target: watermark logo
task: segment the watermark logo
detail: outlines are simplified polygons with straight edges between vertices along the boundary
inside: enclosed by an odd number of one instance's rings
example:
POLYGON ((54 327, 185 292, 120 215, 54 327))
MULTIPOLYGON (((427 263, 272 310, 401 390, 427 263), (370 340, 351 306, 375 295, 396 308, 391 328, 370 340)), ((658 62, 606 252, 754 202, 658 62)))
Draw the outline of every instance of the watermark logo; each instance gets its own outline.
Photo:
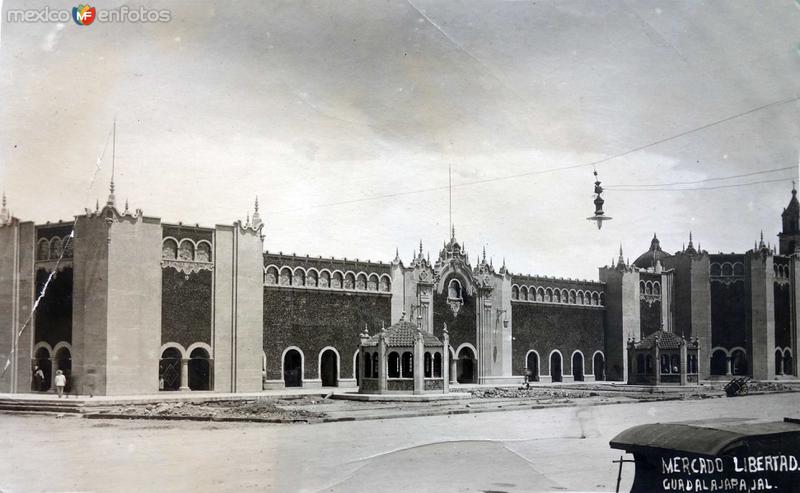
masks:
POLYGON ((72 9, 72 17, 76 24, 84 26, 92 24, 96 18, 96 9, 88 5, 79 5, 72 9))
POLYGON ((155 10, 141 6, 133 7, 126 5, 111 9, 97 9, 87 4, 81 4, 71 9, 71 13, 68 9, 52 9, 48 7, 37 9, 9 9, 6 13, 6 20, 10 23, 67 23, 71 17, 78 26, 87 26, 96 23, 161 23, 170 22, 172 18, 171 11, 167 9, 155 10))

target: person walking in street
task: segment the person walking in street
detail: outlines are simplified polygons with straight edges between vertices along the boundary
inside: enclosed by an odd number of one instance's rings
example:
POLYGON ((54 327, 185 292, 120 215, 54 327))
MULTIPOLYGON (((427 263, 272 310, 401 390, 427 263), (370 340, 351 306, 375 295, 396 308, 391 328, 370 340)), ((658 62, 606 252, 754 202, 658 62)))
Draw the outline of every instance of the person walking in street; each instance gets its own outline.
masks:
POLYGON ((55 378, 55 383, 57 390, 59 399, 63 394, 66 383, 66 377, 61 370, 57 370, 55 378))

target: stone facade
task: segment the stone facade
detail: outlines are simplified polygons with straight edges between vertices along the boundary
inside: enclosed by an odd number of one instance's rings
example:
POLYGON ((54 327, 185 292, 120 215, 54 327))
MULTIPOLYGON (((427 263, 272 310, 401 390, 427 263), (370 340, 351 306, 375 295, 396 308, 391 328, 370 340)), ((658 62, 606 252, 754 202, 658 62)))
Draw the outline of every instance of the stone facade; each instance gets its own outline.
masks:
MULTIPOLYGON (((761 380, 796 376, 800 293, 800 206, 794 193, 784 213, 778 250, 760 240, 747 253, 709 254, 692 243, 673 254, 665 252, 654 235, 649 249, 630 264, 622 257, 600 269, 598 282, 515 274, 504 265, 496 269, 484 253, 473 263, 453 231, 432 262, 420 243, 407 263, 397 252, 393 261, 383 262, 264 253, 263 225, 257 208, 251 220, 212 227, 162 223, 160 219, 117 207, 112 193, 104 207, 78 215, 72 221, 37 225, 12 217, 4 203, 0 215, 0 328, 0 357, 8 365, 0 377, 0 392, 44 391, 57 368, 66 371, 73 391, 85 394, 110 395, 154 393, 163 390, 242 392, 289 386, 356 386, 366 370, 359 348, 363 334, 375 334, 407 317, 425 333, 442 340, 447 326, 447 382, 494 384, 522 382, 523 378, 547 382, 629 379, 628 343, 662 331, 697 342, 697 378, 701 380, 745 373, 761 380), (47 371, 42 388, 33 389, 31 376, 34 365, 47 371)), ((405 381, 389 379, 385 385, 403 386, 405 381)), ((427 382, 426 390, 438 390, 437 384, 427 382)))

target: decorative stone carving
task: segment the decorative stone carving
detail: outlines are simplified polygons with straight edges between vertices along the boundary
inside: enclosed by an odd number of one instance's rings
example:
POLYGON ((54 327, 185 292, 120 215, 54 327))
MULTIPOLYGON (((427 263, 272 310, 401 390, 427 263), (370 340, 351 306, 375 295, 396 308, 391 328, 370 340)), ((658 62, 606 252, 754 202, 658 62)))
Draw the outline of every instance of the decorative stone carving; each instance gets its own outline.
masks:
POLYGON ((161 265, 163 269, 170 267, 176 269, 176 270, 185 274, 187 278, 190 274, 199 272, 204 270, 209 271, 213 271, 213 263, 209 262, 202 262, 190 261, 176 260, 162 259, 161 265))

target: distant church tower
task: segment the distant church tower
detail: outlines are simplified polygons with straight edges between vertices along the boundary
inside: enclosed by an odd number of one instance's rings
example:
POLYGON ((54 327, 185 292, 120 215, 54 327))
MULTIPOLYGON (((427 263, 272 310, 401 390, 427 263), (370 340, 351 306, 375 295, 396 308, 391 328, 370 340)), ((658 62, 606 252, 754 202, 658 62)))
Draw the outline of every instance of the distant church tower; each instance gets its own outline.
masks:
POLYGON ((782 232, 779 233, 780 251, 780 255, 790 255, 794 253, 796 249, 800 250, 800 203, 797 198, 797 192, 793 182, 792 197, 788 205, 784 210, 782 214, 782 232))

